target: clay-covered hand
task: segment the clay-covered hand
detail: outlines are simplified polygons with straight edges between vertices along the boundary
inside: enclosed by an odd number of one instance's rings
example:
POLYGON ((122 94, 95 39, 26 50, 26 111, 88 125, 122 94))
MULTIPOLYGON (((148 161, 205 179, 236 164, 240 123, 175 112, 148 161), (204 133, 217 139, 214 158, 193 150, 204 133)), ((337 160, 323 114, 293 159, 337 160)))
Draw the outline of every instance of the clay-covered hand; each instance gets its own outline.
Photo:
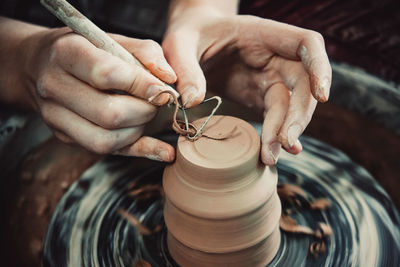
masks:
MULTIPOLYGON (((90 150, 102 154, 110 153, 144 157, 162 161, 172 161, 174 157, 174 148, 168 144, 151 137, 143 136, 144 126, 156 115, 157 107, 147 102, 148 98, 165 89, 165 85, 153 76, 155 76, 167 83, 175 83, 176 75, 165 59, 161 47, 155 42, 148 40, 139 40, 117 35, 111 36, 134 55, 150 70, 151 74, 137 66, 129 64, 118 58, 98 48, 82 37, 65 28, 52 30, 45 30, 33 35, 25 40, 21 45, 28 49, 24 71, 27 78, 27 85, 34 100, 34 105, 58 138, 66 142, 76 142, 90 150), (116 90, 122 91, 127 94, 115 94, 116 90)), ((169 97, 164 93, 155 99, 156 103, 162 104, 168 101, 169 97)))
POLYGON ((169 19, 169 26, 162 45, 167 59, 178 76, 177 88, 187 106, 194 106, 202 101, 205 94, 207 77, 207 89, 225 95, 238 102, 264 112, 264 119, 262 138, 262 161, 269 166, 276 163, 281 147, 293 154, 299 153, 302 148, 298 139, 310 121, 318 101, 323 102, 327 101, 331 82, 331 69, 324 45, 324 41, 319 33, 274 21, 251 16, 225 16, 203 7, 195 7, 169 19))

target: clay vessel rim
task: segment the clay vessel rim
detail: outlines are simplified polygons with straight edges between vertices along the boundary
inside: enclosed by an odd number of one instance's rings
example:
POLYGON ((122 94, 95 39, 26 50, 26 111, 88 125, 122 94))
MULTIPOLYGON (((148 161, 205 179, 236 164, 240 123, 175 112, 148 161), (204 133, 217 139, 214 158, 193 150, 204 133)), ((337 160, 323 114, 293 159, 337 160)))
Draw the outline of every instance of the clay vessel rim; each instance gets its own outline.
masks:
MULTIPOLYGON (((260 139, 256 131, 252 125, 240 119, 230 116, 218 116, 213 117, 204 129, 204 134, 210 134, 221 131, 226 132, 236 126, 236 130, 233 133, 233 137, 222 140, 214 140, 206 137, 202 137, 195 141, 191 141, 181 135, 178 140, 177 152, 186 163, 190 163, 190 167, 196 167, 200 169, 215 170, 226 170, 241 167, 254 157, 259 160, 260 139), (221 154, 221 158, 217 157, 221 154)), ((196 125, 200 125, 206 118, 202 118, 193 122, 196 125)))
POLYGON ((215 162, 205 163, 204 164, 197 162, 192 162, 188 160, 182 156, 182 160, 184 160, 188 163, 185 164, 192 165, 189 167, 194 168, 200 168, 209 171, 219 171, 228 170, 240 167, 242 165, 247 165, 250 160, 242 162, 244 161, 238 158, 230 160, 232 161, 219 162, 213 161, 215 162))

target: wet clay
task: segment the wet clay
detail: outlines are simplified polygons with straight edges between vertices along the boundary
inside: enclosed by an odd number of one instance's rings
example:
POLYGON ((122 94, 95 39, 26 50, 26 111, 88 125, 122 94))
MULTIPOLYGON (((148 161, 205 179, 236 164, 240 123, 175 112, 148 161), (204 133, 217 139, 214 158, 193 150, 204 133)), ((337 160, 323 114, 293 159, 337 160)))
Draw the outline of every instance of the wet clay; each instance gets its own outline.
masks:
MULTIPOLYGON (((205 135, 216 136, 223 135, 235 129, 229 138, 220 140, 204 137, 192 141, 183 136, 178 139, 176 162, 166 167, 163 176, 163 185, 166 197, 164 208, 164 217, 168 230, 168 248, 175 261, 182 266, 215 266, 219 264, 228 264, 236 266, 264 266, 272 260, 278 250, 280 243, 279 221, 281 213, 281 204, 277 192, 277 174, 275 169, 263 165, 259 160, 260 146, 260 139, 254 128, 245 121, 229 116, 213 116, 203 131, 205 135)), ((192 123, 196 126, 202 125, 206 117, 192 123)))

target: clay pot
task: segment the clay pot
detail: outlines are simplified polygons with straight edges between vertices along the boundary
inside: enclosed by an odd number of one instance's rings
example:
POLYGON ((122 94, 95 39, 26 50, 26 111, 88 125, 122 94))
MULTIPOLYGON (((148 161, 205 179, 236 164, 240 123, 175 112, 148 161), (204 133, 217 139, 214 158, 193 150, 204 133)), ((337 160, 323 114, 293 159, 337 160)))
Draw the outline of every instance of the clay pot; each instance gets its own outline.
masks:
MULTIPOLYGON (((235 129, 229 138, 222 140, 215 140, 211 138, 203 137, 195 141, 191 141, 182 136, 178 139, 176 162, 166 167, 163 178, 163 185, 166 195, 166 200, 164 210, 164 218, 169 231, 168 244, 169 250, 174 259, 182 266, 212 266, 231 263, 237 266, 264 266, 272 260, 278 250, 280 242, 279 221, 281 210, 281 204, 276 191, 277 185, 277 174, 274 168, 266 167, 259 161, 260 147, 260 139, 254 128, 246 122, 237 118, 226 116, 214 116, 207 125, 203 132, 207 135, 213 137, 221 136, 235 129)), ((198 128, 206 118, 193 122, 198 128)))

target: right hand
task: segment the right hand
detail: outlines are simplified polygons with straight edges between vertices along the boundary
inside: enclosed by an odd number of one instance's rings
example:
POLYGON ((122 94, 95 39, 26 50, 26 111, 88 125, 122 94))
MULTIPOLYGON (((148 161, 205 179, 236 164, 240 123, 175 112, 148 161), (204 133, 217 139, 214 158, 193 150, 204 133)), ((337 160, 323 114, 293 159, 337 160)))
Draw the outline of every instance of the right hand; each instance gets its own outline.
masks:
MULTIPOLYGON (((92 151, 101 154, 111 153, 150 158, 155 160, 171 162, 174 158, 174 148, 168 144, 151 137, 143 136, 144 126, 155 116, 157 108, 145 100, 166 88, 155 76, 167 83, 175 83, 176 75, 165 59, 161 48, 155 41, 134 39, 118 35, 110 35, 140 61, 152 74, 135 65, 129 64, 105 51, 97 48, 83 37, 72 32, 67 28, 45 30, 26 39, 23 43, 26 57, 24 71, 28 82, 27 87, 33 99, 35 109, 40 112, 43 118, 58 138, 65 142, 75 142, 92 151), (129 95, 112 94, 111 89, 125 91, 129 95)), ((168 94, 163 94, 156 98, 156 103, 161 105, 167 102, 169 98, 168 94)))

